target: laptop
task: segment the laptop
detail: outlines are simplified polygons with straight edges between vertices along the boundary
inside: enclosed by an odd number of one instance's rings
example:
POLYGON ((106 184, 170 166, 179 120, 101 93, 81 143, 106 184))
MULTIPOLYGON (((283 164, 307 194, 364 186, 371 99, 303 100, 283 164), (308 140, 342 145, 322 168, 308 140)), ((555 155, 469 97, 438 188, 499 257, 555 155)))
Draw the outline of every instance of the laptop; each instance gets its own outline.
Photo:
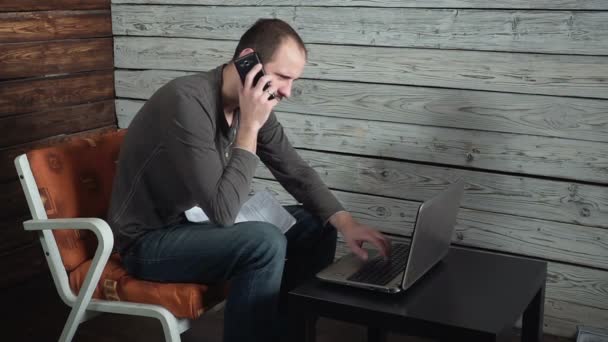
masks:
POLYGON ((424 202, 419 206, 410 243, 393 243, 391 256, 387 261, 374 249, 368 249, 368 261, 363 261, 352 253, 341 258, 317 274, 317 278, 324 281, 372 290, 390 293, 402 292, 410 287, 447 255, 451 241, 460 204, 464 189, 464 182, 461 178, 432 198, 424 202))

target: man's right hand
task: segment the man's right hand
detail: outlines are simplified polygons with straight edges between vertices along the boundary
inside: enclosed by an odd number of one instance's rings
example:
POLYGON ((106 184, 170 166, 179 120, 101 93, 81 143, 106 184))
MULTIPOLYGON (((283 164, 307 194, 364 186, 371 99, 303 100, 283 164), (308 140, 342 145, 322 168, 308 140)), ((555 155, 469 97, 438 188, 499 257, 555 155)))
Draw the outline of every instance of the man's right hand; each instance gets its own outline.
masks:
POLYGON ((257 64, 250 70, 245 79, 244 85, 240 88, 239 93, 240 122, 239 124, 240 128, 257 133, 268 119, 273 108, 277 105, 279 101, 277 97, 269 101, 270 94, 275 94, 277 90, 271 83, 266 90, 263 90, 264 86, 270 81, 271 77, 267 75, 260 78, 255 86, 252 86, 253 81, 258 72, 262 70, 262 64, 257 64))

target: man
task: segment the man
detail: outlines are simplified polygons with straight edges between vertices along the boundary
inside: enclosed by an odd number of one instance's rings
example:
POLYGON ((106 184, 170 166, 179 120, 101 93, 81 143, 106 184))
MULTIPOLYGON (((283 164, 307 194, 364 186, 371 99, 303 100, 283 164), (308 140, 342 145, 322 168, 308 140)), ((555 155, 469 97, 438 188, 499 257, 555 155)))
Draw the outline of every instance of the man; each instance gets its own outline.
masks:
POLYGON ((213 283, 229 280, 231 285, 225 311, 224 341, 269 341, 278 339, 277 303, 281 287, 283 294, 301 281, 313 275, 333 260, 336 244, 336 229, 340 231, 351 250, 364 259, 368 256, 361 246, 363 242, 373 243, 386 257, 390 243, 381 233, 357 222, 340 204, 316 174, 298 155, 287 139, 272 109, 283 99, 290 96, 293 82, 301 76, 306 61, 307 51, 300 37, 289 25, 279 19, 257 21, 241 38, 233 59, 255 51, 260 55, 266 75, 253 87, 252 79, 263 67, 258 65, 248 74, 243 85, 233 63, 199 74, 177 78, 164 86, 153 95, 133 119, 121 149, 108 217, 115 234, 118 248, 128 271, 134 276, 152 281, 213 283), (264 222, 233 223, 241 206, 247 198, 258 160, 263 161, 276 178, 303 206, 286 207, 298 221, 284 236, 276 227, 264 222), (198 204, 212 221, 205 223, 190 223, 185 220, 184 211, 198 204))

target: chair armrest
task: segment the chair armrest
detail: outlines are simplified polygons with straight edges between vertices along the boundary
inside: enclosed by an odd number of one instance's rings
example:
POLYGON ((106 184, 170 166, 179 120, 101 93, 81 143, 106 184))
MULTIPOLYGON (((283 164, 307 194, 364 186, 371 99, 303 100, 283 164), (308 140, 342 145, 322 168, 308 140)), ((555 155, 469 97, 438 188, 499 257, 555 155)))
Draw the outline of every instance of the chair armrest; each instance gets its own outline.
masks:
POLYGON ((59 219, 50 219, 36 220, 34 219, 23 222, 24 229, 29 231, 67 229, 89 230, 95 233, 98 238, 102 238, 110 244, 113 245, 113 236, 112 231, 108 224, 104 220, 97 218, 63 218, 59 219))
POLYGON ((89 270, 87 274, 74 304, 79 309, 75 311, 84 311, 89 302, 106 264, 111 254, 114 241, 112 231, 108 224, 104 220, 97 218, 62 218, 60 219, 44 219, 38 220, 34 219, 23 222, 24 230, 33 231, 39 231, 43 232, 51 230, 64 229, 91 230, 96 236, 98 241, 98 245, 89 270))

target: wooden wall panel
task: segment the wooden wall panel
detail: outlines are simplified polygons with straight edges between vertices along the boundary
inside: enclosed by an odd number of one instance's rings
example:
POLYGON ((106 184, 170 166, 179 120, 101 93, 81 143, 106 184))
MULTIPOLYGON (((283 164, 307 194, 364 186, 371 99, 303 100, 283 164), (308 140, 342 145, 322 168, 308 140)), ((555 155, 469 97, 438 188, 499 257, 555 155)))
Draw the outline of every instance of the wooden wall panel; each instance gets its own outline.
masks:
POLYGON ((444 9, 346 8, 329 11, 323 8, 305 7, 296 9, 294 16, 294 24, 305 40, 313 43, 367 45, 445 49, 554 53, 594 55, 607 55, 608 47, 605 42, 608 37, 608 26, 604 24, 608 19, 608 12, 550 11, 444 9))
MULTIPOLYGON (((346 7, 378 7, 401 8, 449 8, 518 9, 584 9, 607 10, 608 4, 602 0, 505 0, 501 1, 475 0, 428 0, 424 1, 414 0, 358 0, 354 3, 348 1, 334 0, 255 0, 255 6, 293 6, 346 7)), ((116 4, 122 3, 129 4, 204 5, 243 6, 251 6, 253 2, 246 0, 113 0, 112 2, 116 4)))
POLYGON ((69 73, 108 69, 112 69, 112 38, 97 38, 93 39, 71 40, 52 42, 43 42, 13 43, 0 45, 0 79, 35 76, 42 75, 69 73))
MULTIPOLYGON (((253 4, 240 0, 114 0, 113 25, 115 35, 117 114, 120 127, 127 127, 134 114, 156 89, 175 77, 211 69, 230 59, 239 37, 257 17, 281 17, 301 32, 310 54, 302 80, 295 82, 294 96, 277 107, 277 114, 293 144, 355 217, 398 238, 410 236, 417 205, 462 176, 468 181, 453 241, 456 245, 549 260, 549 274, 545 307, 545 332, 572 338, 578 325, 601 326, 608 318, 607 288, 608 232, 608 87, 608 2, 567 0, 509 0, 497 2, 485 0, 390 0, 342 1, 260 0, 253 4)), ((253 188, 270 190, 286 204, 294 201, 263 166, 257 170, 253 188)))
MULTIPOLYGON (((456 230, 452 238, 454 244, 471 247, 487 248, 502 252, 513 253, 534 257, 574 263, 608 270, 608 229, 583 227, 579 225, 554 222, 511 215, 493 213, 474 209, 462 208, 458 215, 456 230)), ((421 202, 344 191, 334 190, 335 195, 353 215, 357 219, 380 230, 393 235, 411 237, 418 206, 421 202)), ((280 184, 273 179, 255 178, 253 189, 270 191, 282 204, 295 204, 295 201, 280 184)), ((328 183, 335 189, 335 183, 328 183)))
MULTIPOLYGON (((309 63, 303 74, 304 78, 372 83, 381 83, 495 91, 608 99, 608 56, 582 56, 535 54, 516 54, 496 52, 447 50, 438 53, 432 49, 402 49, 379 47, 339 46, 311 44, 307 46, 309 53, 309 63)), ((236 42, 199 39, 176 38, 128 37, 115 37, 115 63, 118 68, 199 71, 208 70, 229 60, 234 52, 236 42)))
POLYGON ((579 54, 588 55, 608 55, 608 45, 604 43, 608 38, 608 12, 488 10, 447 9, 347 8, 335 8, 329 11, 325 8, 315 7, 243 7, 236 11, 232 7, 164 6, 115 5, 112 12, 114 34, 121 35, 178 37, 239 40, 241 34, 260 17, 274 17, 285 18, 301 35, 305 42, 339 45, 347 44, 352 45, 503 51, 579 54))
MULTIPOLYGON (((432 88, 379 84, 370 85, 357 83, 302 79, 294 84, 292 97, 287 101, 282 102, 275 108, 285 112, 366 120, 372 118, 377 121, 457 128, 596 141, 608 143, 608 101, 583 98, 544 96, 475 91, 456 89, 432 88)), ((116 70, 115 75, 116 96, 134 99, 147 99, 158 89, 172 79, 194 73, 190 72, 163 70, 116 70)))
MULTIPOLYGON (((458 169, 354 156, 346 156, 322 152, 301 150, 300 153, 320 175, 322 179, 336 189, 421 201, 429 199, 448 184, 462 177, 469 183, 461 206, 496 213, 502 213, 529 218, 535 218, 595 227, 608 228, 606 217, 608 213, 608 192, 604 186, 590 185, 548 180, 535 178, 458 169)), ((255 175, 270 179, 270 174, 260 171, 255 175)))
POLYGON ((0 149, 8 146, 22 144, 27 142, 41 139, 51 135, 74 133, 101 127, 113 124, 115 120, 114 100, 105 101, 63 108, 53 109, 52 110, 5 118, 0 120, 0 125, 8 129, 7 133, 0 137, 0 149))
POLYGON ((109 70, 55 77, 9 81, 0 83, 0 117, 44 110, 48 108, 62 107, 103 100, 113 99, 114 93, 113 72, 109 70))
POLYGON ((99 128, 115 128, 111 18, 109 0, 58 0, 42 1, 20 0, 0 2, 0 126, 2 130, 0 137, 0 239, 1 270, 0 289, 23 281, 45 269, 46 262, 42 256, 38 239, 23 230, 21 222, 29 217, 29 211, 17 177, 13 161, 16 156, 36 147, 45 146, 62 140, 68 135, 99 128))
MULTIPOLYGON (((470 167, 476 169, 555 177, 608 184, 605 168, 608 163, 608 151, 602 149, 606 143, 482 131, 474 131, 440 127, 378 122, 371 126, 367 121, 300 114, 277 112, 294 145, 323 151, 349 153, 375 157, 382 157, 412 161, 470 167), (530 146, 535 146, 534 151, 530 151, 530 146)), ((121 126, 130 121, 136 111, 131 112, 129 117, 126 111, 120 110, 121 126)), ((143 102, 133 103, 142 106, 143 102)))
POLYGON ((111 24, 107 19, 110 14, 110 10, 97 10, 93 11, 60 11, 38 12, 22 12, 0 13, 0 43, 7 43, 31 41, 43 41, 76 38, 106 37, 112 34, 111 24))
POLYGON ((24 0, 12 1, 4 0, 0 2, 0 12, 19 11, 31 11, 54 10, 75 10, 110 9, 110 0, 43 0, 45 1, 37 0, 24 0))

